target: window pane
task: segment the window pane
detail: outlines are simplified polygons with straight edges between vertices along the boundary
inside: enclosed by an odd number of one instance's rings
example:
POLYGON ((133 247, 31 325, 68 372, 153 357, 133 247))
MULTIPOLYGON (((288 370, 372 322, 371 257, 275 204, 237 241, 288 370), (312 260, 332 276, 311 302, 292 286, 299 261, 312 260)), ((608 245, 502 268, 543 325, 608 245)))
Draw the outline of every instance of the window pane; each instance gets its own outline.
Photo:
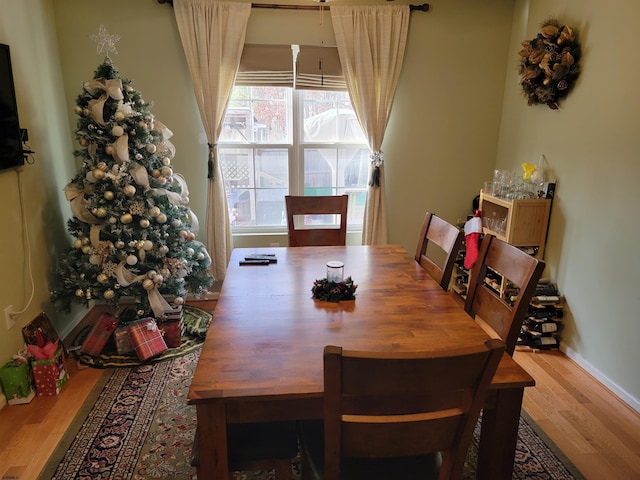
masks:
POLYGON ((303 100, 304 142, 313 143, 323 142, 356 143, 366 143, 366 139, 358 122, 347 93, 339 91, 326 91, 302 90, 303 100))
POLYGON ((288 163, 288 150, 280 148, 271 149, 267 148, 228 148, 224 147, 219 149, 219 156, 225 181, 225 188, 230 211, 231 222, 235 226, 278 226, 282 225, 284 206, 284 196, 288 191, 289 186, 288 163))
POLYGON ((285 87, 234 87, 230 101, 226 111, 224 123, 219 142, 244 143, 289 143, 291 136, 291 122, 287 112, 291 109, 291 100, 290 89, 285 87))

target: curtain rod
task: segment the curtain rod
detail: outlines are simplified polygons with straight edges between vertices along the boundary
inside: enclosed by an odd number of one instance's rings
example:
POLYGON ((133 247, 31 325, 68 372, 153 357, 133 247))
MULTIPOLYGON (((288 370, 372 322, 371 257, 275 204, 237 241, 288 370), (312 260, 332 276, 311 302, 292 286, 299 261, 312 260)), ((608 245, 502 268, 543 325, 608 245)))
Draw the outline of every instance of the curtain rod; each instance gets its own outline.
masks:
MULTIPOLYGON (((330 5, 325 5, 329 2, 326 0, 320 4, 322 5, 298 5, 276 4, 252 3, 250 7, 254 8, 277 9, 296 10, 319 10, 322 8, 326 10, 330 9, 330 5)), ((425 3, 420 5, 409 5, 411 11, 420 11, 425 12, 429 11, 430 7, 429 3, 425 3)), ((169 3, 173 7, 173 0, 156 0, 161 4, 169 3)))

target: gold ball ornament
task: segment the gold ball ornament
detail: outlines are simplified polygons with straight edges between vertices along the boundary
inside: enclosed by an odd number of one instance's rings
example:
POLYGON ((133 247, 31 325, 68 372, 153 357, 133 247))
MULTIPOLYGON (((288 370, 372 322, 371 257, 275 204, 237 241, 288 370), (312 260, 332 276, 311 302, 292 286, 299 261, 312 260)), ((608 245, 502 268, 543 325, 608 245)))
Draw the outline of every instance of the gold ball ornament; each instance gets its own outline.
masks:
POLYGON ((139 221, 140 228, 148 228, 150 224, 149 220, 145 218, 144 218, 139 221))
POLYGON ((116 120, 120 121, 124 119, 125 117, 124 113, 120 111, 117 111, 114 116, 116 120))
POLYGON ((74 248, 78 248, 78 249, 82 248, 83 244, 81 240, 80 239, 76 239, 75 241, 74 239, 73 246, 74 248))
POLYGON ((156 206, 154 206, 149 209, 149 215, 152 217, 157 217, 161 212, 160 208, 156 206))
POLYGON ((115 297, 115 293, 114 290, 108 289, 103 293, 103 297, 108 300, 112 299, 115 297))
POLYGON ((91 253, 92 249, 91 246, 87 245, 86 245, 82 247, 82 252, 85 254, 87 254, 91 253))
POLYGON ((93 176, 97 181, 104 179, 106 174, 105 173, 104 171, 97 169, 92 170, 93 176))
POLYGON ((108 277, 106 274, 102 273, 101 273, 97 275, 97 281, 101 283, 105 283, 108 279, 108 277))
POLYGON ((138 260, 138 258, 134 255, 128 255, 126 259, 126 263, 131 266, 137 264, 138 260))
POLYGON ((142 247, 145 251, 149 251, 153 249, 153 242, 150 240, 144 240, 142 247))
POLYGON ((103 160, 96 165, 96 168, 104 172, 107 172, 108 168, 108 165, 103 160))
POLYGON ((151 173, 152 177, 155 178, 159 178, 161 175, 161 173, 159 169, 153 169, 151 173))
POLYGON ((133 218, 131 214, 127 213, 125 214, 123 214, 120 218, 121 223, 126 224, 128 224, 132 222, 133 220, 133 218))
POLYGON ((162 162, 164 166, 169 166, 171 161, 170 158, 166 157, 164 158, 163 158, 162 162))
POLYGON ((93 173, 93 171, 90 171, 86 173, 85 177, 87 181, 91 183, 95 183, 97 181, 93 173))
POLYGON ((76 105, 74 108, 74 113, 78 114, 76 115, 81 115, 83 110, 81 106, 76 105))
POLYGON ((153 289, 155 286, 155 284, 153 280, 149 279, 145 279, 142 284, 143 288, 148 291, 153 289))
POLYGON ((161 170, 161 174, 166 177, 171 177, 173 174, 173 169, 172 171, 171 167, 165 166, 163 166, 161 170))
POLYGON ((101 256, 96 254, 92 254, 89 258, 89 263, 91 263, 93 265, 99 265, 101 262, 101 256))
POLYGON ((122 136, 124 134, 124 130, 123 127, 119 125, 115 125, 112 129, 111 133, 115 136, 118 137, 122 136))
POLYGON ((152 154, 156 152, 157 148, 155 144, 148 144, 146 147, 147 152, 152 153, 152 154))
POLYGON ((78 140, 78 141, 81 146, 85 147, 89 145, 89 141, 86 138, 82 137, 78 140))
POLYGON ((167 216, 163 213, 161 213, 155 218, 158 223, 162 224, 166 223, 167 219, 167 216))
POLYGON ((114 196, 115 196, 113 191, 105 191, 103 195, 106 200, 113 200, 114 196))
POLYGON ((85 297, 84 296, 84 291, 81 289, 77 289, 75 292, 76 297, 81 298, 85 297))
POLYGON ((105 148, 105 153, 108 155, 113 155, 114 151, 115 151, 113 146, 111 145, 107 145, 105 148))
POLYGON ((123 192, 126 196, 131 197, 135 196, 136 190, 135 186, 131 185, 127 185, 123 188, 123 192))
POLYGON ((103 218, 107 216, 107 211, 106 209, 102 207, 98 207, 96 210, 95 215, 100 218, 103 218))

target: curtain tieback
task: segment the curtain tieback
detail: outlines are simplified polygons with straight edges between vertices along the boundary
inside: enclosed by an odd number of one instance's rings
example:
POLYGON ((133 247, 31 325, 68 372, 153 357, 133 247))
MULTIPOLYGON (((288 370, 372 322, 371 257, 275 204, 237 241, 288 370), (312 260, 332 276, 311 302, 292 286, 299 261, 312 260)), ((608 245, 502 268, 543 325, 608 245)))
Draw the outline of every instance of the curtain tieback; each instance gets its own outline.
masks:
POLYGON ((216 149, 217 144, 208 143, 209 152, 208 157, 208 171, 207 178, 212 180, 215 178, 214 157, 215 147, 216 149))
POLYGON ((371 178, 369 185, 373 187, 380 187, 380 168, 384 162, 383 157, 383 151, 379 150, 369 154, 370 162, 373 167, 371 178))

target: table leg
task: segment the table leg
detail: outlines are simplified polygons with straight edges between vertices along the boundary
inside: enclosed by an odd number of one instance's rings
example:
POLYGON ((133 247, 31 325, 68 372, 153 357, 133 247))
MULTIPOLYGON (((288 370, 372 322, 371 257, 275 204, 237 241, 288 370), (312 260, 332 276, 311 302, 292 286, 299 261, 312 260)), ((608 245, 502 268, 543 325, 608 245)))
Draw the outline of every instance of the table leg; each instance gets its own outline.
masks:
POLYGON ((228 480, 228 472, 227 437, 226 412, 225 403, 221 400, 217 400, 206 404, 198 404, 196 408, 199 448, 199 464, 197 468, 197 477, 200 479, 215 480, 228 480))
POLYGON ((502 479, 511 480, 512 478, 520 415, 524 388, 515 388, 513 389, 500 389, 493 392, 495 402, 490 407, 483 410, 481 428, 477 473, 477 479, 496 480, 502 479))

